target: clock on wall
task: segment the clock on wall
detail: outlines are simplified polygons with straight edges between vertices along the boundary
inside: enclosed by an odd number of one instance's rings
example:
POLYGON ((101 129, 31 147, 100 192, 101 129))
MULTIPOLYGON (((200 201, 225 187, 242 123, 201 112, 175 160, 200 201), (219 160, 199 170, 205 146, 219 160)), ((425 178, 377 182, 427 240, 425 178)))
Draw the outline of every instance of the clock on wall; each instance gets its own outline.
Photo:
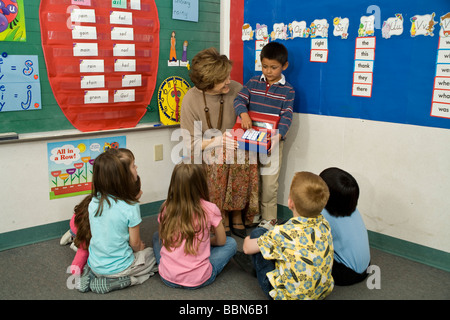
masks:
POLYGON ((177 76, 171 76, 166 79, 162 82, 158 91, 158 107, 160 116, 160 120, 162 124, 167 125, 179 124, 180 120, 181 103, 183 98, 186 93, 190 88, 190 84, 186 80, 181 77, 177 76))

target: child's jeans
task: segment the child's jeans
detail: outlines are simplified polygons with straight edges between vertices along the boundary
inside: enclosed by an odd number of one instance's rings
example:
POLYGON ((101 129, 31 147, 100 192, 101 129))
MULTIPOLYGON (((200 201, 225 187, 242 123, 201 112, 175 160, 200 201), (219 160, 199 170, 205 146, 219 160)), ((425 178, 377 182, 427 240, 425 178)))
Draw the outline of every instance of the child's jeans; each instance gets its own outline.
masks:
MULTIPOLYGON (((273 271, 275 268, 275 264, 274 260, 268 260, 264 259, 261 253, 257 253, 252 255, 251 256, 254 267, 256 271, 258 282, 261 288, 266 295, 270 299, 274 299, 268 294, 273 288, 269 280, 266 275, 269 272, 273 271)), ((250 238, 253 239, 258 238, 267 232, 268 230, 264 228, 256 228, 250 233, 250 238)))
MULTIPOLYGON (((209 259, 212 266, 212 273, 210 278, 199 286, 191 287, 182 286, 168 281, 161 277, 162 280, 167 286, 175 288, 195 289, 203 287, 211 284, 235 254, 237 250, 237 244, 234 238, 230 237, 226 237, 226 244, 223 246, 211 246, 210 256, 209 259)), ((162 244, 161 243, 158 232, 155 232, 153 236, 153 248, 157 264, 159 265, 161 257, 160 253, 162 244)))

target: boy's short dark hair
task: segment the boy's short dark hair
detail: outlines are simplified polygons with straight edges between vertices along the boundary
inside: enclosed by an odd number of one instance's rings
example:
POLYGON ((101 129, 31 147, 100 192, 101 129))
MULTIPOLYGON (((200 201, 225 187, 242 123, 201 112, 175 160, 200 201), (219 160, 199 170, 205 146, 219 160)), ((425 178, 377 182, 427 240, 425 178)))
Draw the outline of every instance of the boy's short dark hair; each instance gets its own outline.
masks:
POLYGON ((261 61, 265 58, 278 61, 283 66, 285 65, 288 60, 288 52, 285 46, 282 44, 278 42, 271 42, 266 45, 263 48, 260 55, 261 61))
POLYGON ((330 192, 330 196, 325 208, 332 216, 341 217, 350 216, 356 209, 359 196, 359 187, 355 178, 347 172, 338 168, 332 167, 326 169, 320 173, 320 177, 325 181, 328 186, 330 192))

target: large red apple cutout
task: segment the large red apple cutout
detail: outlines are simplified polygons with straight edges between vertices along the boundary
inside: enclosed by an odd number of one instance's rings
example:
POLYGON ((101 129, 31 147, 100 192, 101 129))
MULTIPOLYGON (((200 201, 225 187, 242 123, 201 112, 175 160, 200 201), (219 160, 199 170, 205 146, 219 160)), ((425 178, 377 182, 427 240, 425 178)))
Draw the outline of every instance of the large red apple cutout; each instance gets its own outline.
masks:
POLYGON ((57 102, 67 118, 75 128, 82 132, 134 127, 144 115, 155 89, 159 55, 159 23, 157 9, 154 0, 77 0, 40 0, 40 20, 42 43, 50 84, 57 102))

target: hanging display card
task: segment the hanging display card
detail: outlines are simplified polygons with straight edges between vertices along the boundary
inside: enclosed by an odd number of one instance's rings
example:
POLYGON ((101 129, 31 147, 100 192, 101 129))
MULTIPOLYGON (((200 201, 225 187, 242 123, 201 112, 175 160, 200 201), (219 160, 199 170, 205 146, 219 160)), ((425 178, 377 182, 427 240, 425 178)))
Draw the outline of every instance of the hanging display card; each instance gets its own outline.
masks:
POLYGON ((4 55, 0 57, 0 112, 13 111, 33 110, 42 109, 39 71, 38 56, 18 55, 4 55))
POLYGON ((154 0, 116 0, 72 1, 72 4, 66 1, 42 0, 40 4, 40 21, 51 21, 51 23, 40 23, 43 50, 50 84, 57 102, 71 124, 80 131, 93 131, 135 127, 146 112, 156 85, 159 51, 159 24, 157 8, 154 0))

